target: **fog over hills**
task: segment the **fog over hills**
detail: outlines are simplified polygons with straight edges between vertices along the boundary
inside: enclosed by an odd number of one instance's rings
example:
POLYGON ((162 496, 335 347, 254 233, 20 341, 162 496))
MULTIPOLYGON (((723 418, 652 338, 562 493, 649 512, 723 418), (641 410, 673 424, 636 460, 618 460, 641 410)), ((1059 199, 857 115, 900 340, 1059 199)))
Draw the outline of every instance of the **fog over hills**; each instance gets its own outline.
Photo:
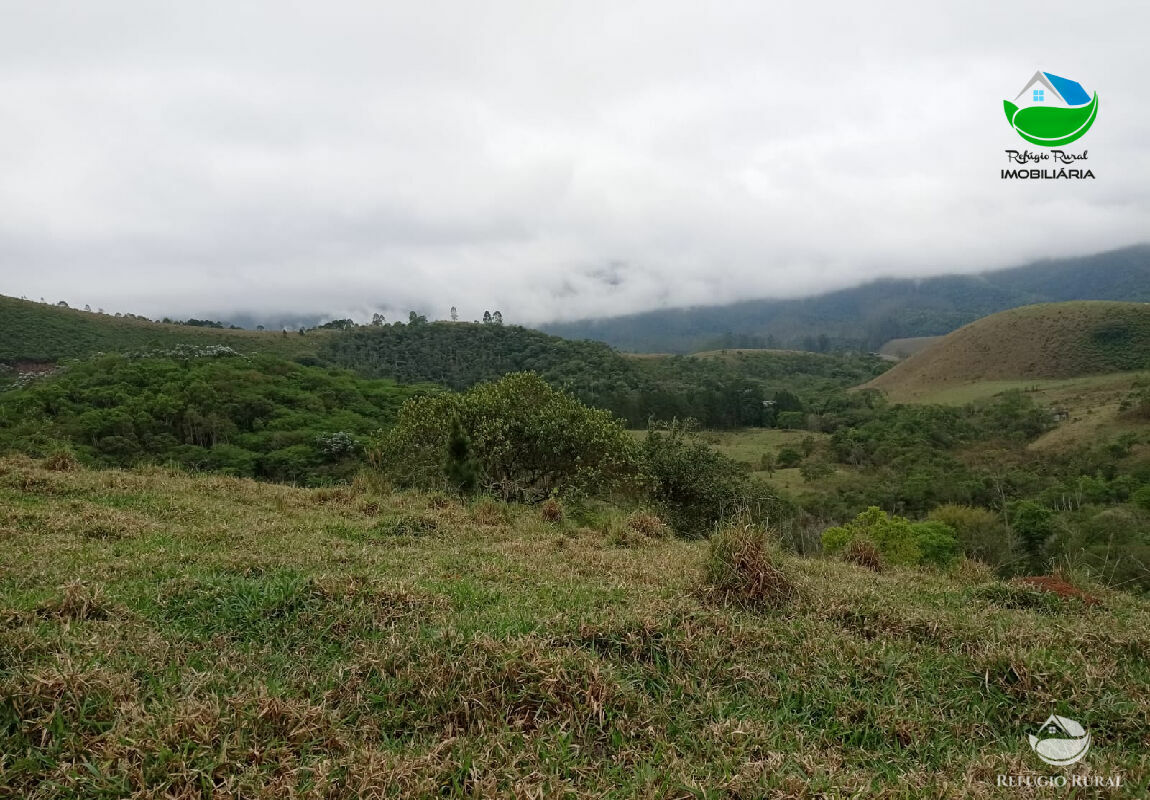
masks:
POLYGON ((1150 245, 1139 245, 1083 257, 1044 260, 1013 268, 968 275, 950 275, 921 279, 880 279, 855 287, 806 298, 749 300, 728 305, 667 309, 623 316, 542 325, 542 329, 563 337, 596 339, 630 352, 686 352, 724 347, 796 347, 806 349, 829 349, 845 347, 876 349, 891 338, 943 335, 980 317, 1006 309, 1035 303, 1077 300, 1107 300, 1150 301, 1150 245))

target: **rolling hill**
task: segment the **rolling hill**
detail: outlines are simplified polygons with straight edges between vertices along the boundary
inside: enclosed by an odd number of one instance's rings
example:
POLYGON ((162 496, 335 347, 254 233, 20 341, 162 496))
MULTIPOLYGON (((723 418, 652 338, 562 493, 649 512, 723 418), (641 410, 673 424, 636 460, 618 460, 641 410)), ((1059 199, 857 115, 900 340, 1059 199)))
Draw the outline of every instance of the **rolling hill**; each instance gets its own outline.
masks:
POLYGON ((1000 390, 1021 381, 1025 384, 1150 369, 1150 303, 1133 303, 1090 301, 1027 306, 994 314, 953 332, 864 385, 881 390, 895 401, 940 401, 948 394, 965 399, 974 385, 1000 390))
POLYGON ((596 339, 626 351, 683 353, 724 348, 877 349, 891 339, 942 335, 994 312, 1037 303, 1089 300, 1150 301, 1150 245, 1140 245, 1089 256, 1042 261, 1014 268, 964 275, 949 275, 925 279, 880 279, 864 285, 807 298, 750 300, 721 306, 664 309, 624 316, 557 323, 540 326, 546 331, 563 337, 596 339))
POLYGON ((0 295, 0 366, 27 363, 53 363, 70 358, 83 358, 99 353, 124 352, 170 348, 180 345, 219 345, 231 347, 242 353, 262 352, 290 358, 314 354, 323 339, 332 333, 327 331, 313 331, 304 336, 294 333, 213 328, 161 323, 135 317, 121 317, 44 304, 0 295))

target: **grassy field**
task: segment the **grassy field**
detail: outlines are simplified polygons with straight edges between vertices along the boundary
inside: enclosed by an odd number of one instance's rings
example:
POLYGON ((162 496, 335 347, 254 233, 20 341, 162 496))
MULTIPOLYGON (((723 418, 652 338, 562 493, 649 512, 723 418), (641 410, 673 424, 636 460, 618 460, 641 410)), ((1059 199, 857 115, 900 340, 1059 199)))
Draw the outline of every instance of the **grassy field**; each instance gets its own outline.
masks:
POLYGON ((323 340, 331 335, 332 331, 314 331, 302 336, 295 332, 232 330, 157 323, 138 319, 117 317, 0 296, 0 364, 22 362, 54 362, 67 358, 83 358, 99 353, 166 349, 181 345, 226 345, 244 354, 262 352, 289 358, 315 354, 323 340))
POLYGON ((1052 790, 999 788, 996 776, 1062 774, 1036 760, 1025 739, 1054 710, 1084 723, 1095 739, 1089 757, 1066 774, 1122 777, 1124 787, 1109 796, 1140 796, 1150 780, 1150 604, 1090 586, 1099 603, 1088 604, 999 582, 976 570, 950 575, 893 569, 878 573, 836 561, 779 556, 798 595, 778 611, 755 611, 715 604, 702 585, 707 543, 648 537, 619 518, 592 524, 545 521, 536 508, 460 502, 436 495, 385 493, 367 485, 314 490, 168 472, 53 470, 44 463, 8 458, 0 466, 0 797, 490 797, 1046 797, 1052 790))
POLYGON ((979 320, 950 334, 929 348, 901 362, 864 386, 880 389, 895 402, 934 402, 938 394, 963 389, 973 383, 1007 383, 1057 380, 1118 372, 1150 369, 1150 304, 1085 301, 1028 306, 1001 312, 979 320))
POLYGON ((943 338, 942 336, 925 336, 893 339, 885 343, 878 351, 881 355, 904 359, 921 351, 943 338))

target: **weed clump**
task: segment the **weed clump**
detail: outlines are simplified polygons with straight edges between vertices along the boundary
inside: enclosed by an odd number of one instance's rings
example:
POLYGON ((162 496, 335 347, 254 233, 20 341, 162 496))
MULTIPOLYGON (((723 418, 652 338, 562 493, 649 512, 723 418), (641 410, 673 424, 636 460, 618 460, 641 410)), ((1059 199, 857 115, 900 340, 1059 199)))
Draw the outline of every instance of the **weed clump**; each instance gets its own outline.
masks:
POLYGON ((778 609, 786 606, 796 599, 798 592, 796 585, 784 566, 776 544, 770 538, 766 530, 746 520, 738 520, 718 529, 712 536, 705 568, 705 591, 714 600, 722 604, 754 609, 778 609))
POLYGON ((869 539, 857 538, 849 542, 843 552, 843 560, 861 566, 876 572, 881 572, 885 567, 885 563, 879 550, 869 539))
POLYGON ((102 586, 87 584, 78 580, 60 586, 61 595, 41 605, 38 610, 39 616, 70 621, 99 620, 109 618, 112 604, 107 597, 102 586))
POLYGON ((557 524, 562 522, 564 514, 562 505, 557 498, 551 497, 544 502, 541 507, 541 515, 546 522, 557 524))
POLYGON ((43 461, 44 468, 51 471, 70 472, 79 469, 81 465, 75 456, 70 450, 58 449, 49 454, 43 461))
POLYGON ((487 497, 474 506, 471 513, 472 518, 477 524, 487 526, 502 526, 509 523, 510 517, 506 506, 487 497))
POLYGON ((656 541, 665 540, 671 536, 672 528, 657 515, 646 511, 634 511, 621 521, 616 520, 610 523, 607 528, 607 537, 610 544, 617 547, 641 546, 656 541))

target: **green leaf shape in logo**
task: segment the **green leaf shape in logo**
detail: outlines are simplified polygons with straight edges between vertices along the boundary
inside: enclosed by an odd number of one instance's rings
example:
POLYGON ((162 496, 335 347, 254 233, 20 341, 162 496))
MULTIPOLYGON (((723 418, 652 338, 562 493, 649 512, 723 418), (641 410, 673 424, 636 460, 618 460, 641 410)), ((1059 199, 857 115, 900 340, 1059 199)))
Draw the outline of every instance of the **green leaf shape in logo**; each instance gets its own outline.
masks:
POLYGON ((1071 108, 1035 106, 1020 109, 1011 101, 1004 101, 1004 109, 1009 122, 1019 135, 1027 141, 1039 146, 1056 147, 1068 144, 1078 139, 1090 129, 1097 115, 1099 100, 1096 92, 1089 104, 1071 108))

